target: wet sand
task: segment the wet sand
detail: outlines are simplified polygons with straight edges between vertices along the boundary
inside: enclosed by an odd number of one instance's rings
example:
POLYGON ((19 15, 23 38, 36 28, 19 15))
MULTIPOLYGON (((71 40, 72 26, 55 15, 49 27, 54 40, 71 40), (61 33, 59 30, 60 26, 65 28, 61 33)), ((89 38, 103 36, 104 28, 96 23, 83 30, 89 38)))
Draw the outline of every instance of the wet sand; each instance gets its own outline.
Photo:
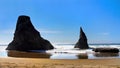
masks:
POLYGON ((85 59, 71 60, 57 60, 42 58, 10 58, 0 57, 0 68, 120 68, 120 59, 85 59))

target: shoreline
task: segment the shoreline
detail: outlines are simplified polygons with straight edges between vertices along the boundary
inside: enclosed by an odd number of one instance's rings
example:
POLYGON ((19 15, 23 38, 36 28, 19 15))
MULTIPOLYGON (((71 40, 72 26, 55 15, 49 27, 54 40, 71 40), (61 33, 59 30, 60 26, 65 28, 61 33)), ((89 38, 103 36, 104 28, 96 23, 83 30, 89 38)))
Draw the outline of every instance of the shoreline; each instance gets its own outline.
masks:
POLYGON ((82 68, 88 67, 89 68, 89 67, 102 68, 102 67, 106 68, 107 66, 107 68, 114 67, 112 68, 116 67, 120 67, 120 59, 76 59, 78 60, 71 59, 73 60, 63 59, 64 60, 60 59, 47 59, 41 58, 43 59, 39 58, 40 59, 36 58, 14 58, 8 57, 10 58, 6 57, 0 57, 0 68, 4 67, 3 68, 7 66, 8 68, 10 67, 14 68, 16 65, 16 67, 20 67, 22 66, 24 68, 28 68, 26 67, 30 68, 28 67, 35 68, 43 68, 41 67, 46 68, 66 68, 71 67, 76 68, 80 68, 82 65, 82 68), (69 66, 67 67, 65 66, 69 66), (98 67, 95 67, 96 66, 98 67))

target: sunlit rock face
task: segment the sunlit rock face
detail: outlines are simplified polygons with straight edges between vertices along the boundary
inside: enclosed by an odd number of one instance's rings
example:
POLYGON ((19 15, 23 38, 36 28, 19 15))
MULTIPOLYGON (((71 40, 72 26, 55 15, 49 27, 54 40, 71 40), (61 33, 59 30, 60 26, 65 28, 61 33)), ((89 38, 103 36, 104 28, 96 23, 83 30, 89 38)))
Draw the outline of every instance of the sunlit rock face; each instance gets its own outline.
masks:
POLYGON ((87 49, 89 48, 87 41, 87 38, 81 27, 80 28, 80 37, 77 43, 76 43, 74 48, 87 49))
POLYGON ((21 15, 23 16, 19 16, 17 22, 16 29, 14 35, 13 41, 10 43, 9 44, 7 48, 5 49, 8 50, 17 50, 21 51, 36 50, 46 50, 53 49, 54 48, 51 43, 47 40, 43 39, 40 34, 34 27, 32 24, 29 16, 21 15))

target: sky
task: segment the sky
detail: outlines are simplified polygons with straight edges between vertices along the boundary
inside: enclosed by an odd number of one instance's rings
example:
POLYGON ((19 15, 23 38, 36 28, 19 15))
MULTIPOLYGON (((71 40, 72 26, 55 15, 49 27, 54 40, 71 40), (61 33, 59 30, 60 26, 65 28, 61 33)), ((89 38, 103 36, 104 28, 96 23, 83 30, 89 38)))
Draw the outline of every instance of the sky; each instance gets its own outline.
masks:
POLYGON ((25 15, 30 16, 32 23, 34 26, 40 33, 42 37, 48 40, 52 43, 75 43, 78 41, 80 32, 80 27, 82 27, 87 37, 88 41, 88 43, 120 43, 120 36, 119 38, 120 33, 119 28, 120 30, 120 0, 0 0, 0 44, 6 44, 10 43, 13 39, 15 29, 17 21, 18 16, 23 15, 25 15))

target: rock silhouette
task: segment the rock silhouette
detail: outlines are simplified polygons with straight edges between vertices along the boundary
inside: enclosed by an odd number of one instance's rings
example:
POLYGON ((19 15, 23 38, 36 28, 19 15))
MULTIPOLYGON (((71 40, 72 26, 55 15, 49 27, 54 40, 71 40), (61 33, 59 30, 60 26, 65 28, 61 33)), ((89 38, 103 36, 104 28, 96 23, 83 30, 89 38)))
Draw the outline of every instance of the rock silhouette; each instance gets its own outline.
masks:
POLYGON ((80 37, 77 43, 76 43, 74 48, 87 49, 89 48, 87 41, 87 38, 81 27, 80 28, 80 37))
POLYGON ((36 50, 46 50, 53 49, 54 48, 51 43, 47 40, 43 39, 40 35, 40 33, 36 30, 32 24, 29 16, 22 15, 18 17, 16 28, 14 35, 14 38, 12 42, 10 43, 9 44, 7 48, 5 49, 8 50, 16 50, 21 51, 36 50))

